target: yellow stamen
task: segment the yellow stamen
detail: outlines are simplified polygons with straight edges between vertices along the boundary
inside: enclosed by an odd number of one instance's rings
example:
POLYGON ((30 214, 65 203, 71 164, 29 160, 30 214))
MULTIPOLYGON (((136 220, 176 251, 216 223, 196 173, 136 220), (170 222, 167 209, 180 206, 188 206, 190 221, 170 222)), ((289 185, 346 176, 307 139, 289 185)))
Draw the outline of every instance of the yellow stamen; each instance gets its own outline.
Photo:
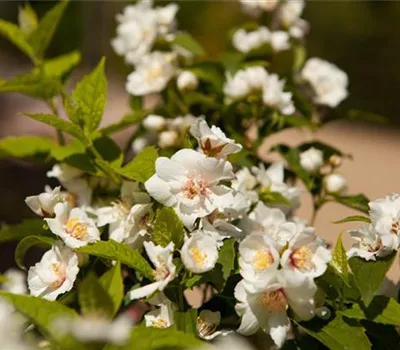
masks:
POLYGON ((304 246, 302 247, 297 249, 292 252, 291 257, 291 261, 294 266, 302 270, 310 270, 315 268, 315 265, 312 260, 313 254, 311 250, 308 247, 304 246))
POLYGON ((262 308, 271 313, 279 313, 284 311, 288 308, 288 304, 286 299, 282 291, 280 290, 275 290, 277 291, 267 292, 262 294, 259 298, 259 302, 262 308))
POLYGON ((51 266, 51 268, 53 272, 57 277, 57 278, 53 283, 52 281, 51 285, 53 288, 57 288, 61 286, 64 282, 66 278, 65 273, 65 271, 61 263, 53 263, 51 266))
POLYGON ((168 321, 163 318, 159 318, 157 319, 152 322, 152 326, 158 328, 167 328, 168 326, 168 321))
POLYGON ((69 218, 65 226, 65 230, 67 234, 76 239, 80 240, 84 240, 87 236, 88 234, 87 225, 79 221, 78 219, 74 218, 69 218))
POLYGON ((266 269, 274 263, 274 259, 272 255, 268 249, 264 249, 262 250, 258 250, 255 254, 253 258, 253 266, 254 266, 256 270, 261 271, 266 269))
POLYGON ((206 253, 202 253, 198 248, 191 248, 190 251, 191 257, 192 255, 193 260, 198 267, 202 267, 206 264, 205 263, 207 257, 207 255, 206 253))

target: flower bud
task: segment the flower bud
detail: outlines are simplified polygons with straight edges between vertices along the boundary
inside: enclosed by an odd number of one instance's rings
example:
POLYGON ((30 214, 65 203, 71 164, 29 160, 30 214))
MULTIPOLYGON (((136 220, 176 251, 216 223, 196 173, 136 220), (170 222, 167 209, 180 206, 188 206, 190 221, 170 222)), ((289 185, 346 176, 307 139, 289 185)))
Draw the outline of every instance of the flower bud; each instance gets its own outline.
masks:
POLYGON ((182 91, 190 91, 196 89, 198 85, 198 80, 196 76, 196 75, 189 71, 183 71, 178 75, 177 80, 177 85, 179 90, 182 91))
POLYGON ((313 147, 312 147, 305 151, 300 154, 300 163, 303 168, 309 172, 315 172, 319 170, 323 164, 323 152, 313 147))
POLYGON ((148 140, 144 137, 139 137, 135 139, 132 144, 132 149, 135 154, 139 153, 142 150, 148 145, 148 140))
POLYGON ((324 182, 324 186, 326 190, 329 194, 341 194, 346 191, 347 185, 346 180, 343 175, 335 173, 326 176, 323 181, 324 182))
POLYGON ((158 142, 160 147, 163 148, 165 148, 173 146, 177 143, 178 137, 178 136, 177 132, 176 132, 172 130, 168 131, 164 131, 159 134, 158 142))
POLYGON ((147 130, 156 132, 162 130, 166 125, 166 121, 164 118, 164 117, 157 115, 148 115, 143 121, 143 125, 147 130))
POLYGON ((332 167, 336 168, 340 166, 342 163, 342 157, 339 156, 335 154, 333 155, 329 158, 329 163, 332 167))

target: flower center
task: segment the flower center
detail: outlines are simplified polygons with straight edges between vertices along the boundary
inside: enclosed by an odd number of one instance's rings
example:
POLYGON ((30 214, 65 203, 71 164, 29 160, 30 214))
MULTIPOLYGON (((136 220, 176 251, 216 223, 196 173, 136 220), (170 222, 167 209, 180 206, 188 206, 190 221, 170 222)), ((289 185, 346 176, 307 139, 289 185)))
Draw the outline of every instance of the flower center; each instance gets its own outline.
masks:
POLYGON ((166 319, 160 317, 158 318, 152 322, 152 326, 158 328, 166 328, 168 327, 168 323, 166 319))
POLYGON ((113 202, 112 201, 112 206, 116 208, 118 212, 121 216, 125 217, 130 213, 130 209, 127 203, 122 200, 118 200, 113 202))
POLYGON ((207 184, 205 180, 201 178, 200 180, 196 180, 191 177, 189 177, 186 183, 183 187, 182 189, 186 198, 190 199, 194 199, 197 196, 205 196, 207 192, 207 184))
POLYGON ((270 313, 279 313, 285 311, 288 307, 288 303, 286 299, 282 290, 278 290, 270 292, 262 293, 260 297, 259 298, 259 302, 262 308, 266 311, 270 313))
POLYGON ((160 281, 164 280, 168 277, 170 273, 168 267, 165 263, 160 261, 160 266, 155 270, 153 270, 153 276, 156 281, 160 281))
POLYGON ((214 157, 220 154, 223 149, 226 145, 226 143, 220 144, 222 145, 217 145, 213 147, 211 142, 210 138, 206 138, 204 142, 204 140, 201 140, 200 145, 203 152, 205 154, 210 157, 214 157))
POLYGON ((307 247, 304 246, 295 250, 294 250, 290 256, 290 258, 292 265, 301 270, 311 270, 315 268, 315 265, 312 260, 313 254, 311 250, 307 247))
POLYGON ((205 320, 199 316, 197 319, 197 330, 200 336, 204 337, 212 334, 216 331, 219 325, 215 323, 205 320))
POLYGON ((207 259, 207 255, 206 253, 202 253, 198 248, 191 248, 190 251, 190 253, 195 264, 199 267, 203 267, 205 265, 206 257, 207 259))
POLYGON ((151 82, 152 81, 156 79, 161 76, 162 76, 163 72, 163 71, 162 67, 158 66, 157 66, 150 68, 147 72, 147 81, 151 82))
POLYGON ((55 288, 59 288, 64 282, 66 279, 65 269, 61 263, 53 263, 51 266, 52 271, 56 277, 56 279, 55 281, 51 283, 51 287, 55 288))
POLYGON ((270 253, 269 249, 259 249, 254 255, 252 261, 254 267, 257 271, 261 271, 266 269, 274 263, 274 259, 271 253, 270 253))
POLYGON ((74 218, 69 218, 65 226, 65 230, 67 234, 76 239, 80 240, 84 240, 87 236, 88 234, 87 225, 79 221, 78 219, 74 218))
POLYGON ((400 229, 400 221, 397 221, 393 222, 391 230, 391 232, 397 235, 399 233, 400 229))

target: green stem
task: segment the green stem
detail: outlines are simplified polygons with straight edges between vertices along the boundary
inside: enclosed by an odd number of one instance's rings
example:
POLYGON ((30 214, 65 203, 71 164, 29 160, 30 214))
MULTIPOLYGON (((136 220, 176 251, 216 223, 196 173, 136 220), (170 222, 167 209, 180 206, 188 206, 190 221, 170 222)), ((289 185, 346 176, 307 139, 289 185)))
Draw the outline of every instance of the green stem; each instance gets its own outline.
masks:
MULTIPOLYGON (((57 106, 55 105, 54 100, 51 99, 46 102, 49 108, 52 112, 53 114, 58 116, 59 113, 58 112, 57 106)), ((63 134, 60 130, 56 129, 58 142, 60 145, 64 145, 66 144, 65 139, 63 134)))
POLYGON ((179 311, 183 312, 185 311, 185 307, 184 298, 183 290, 182 286, 179 286, 178 289, 178 305, 179 311))
POLYGON ((114 170, 106 165, 106 162, 102 156, 93 145, 93 144, 90 143, 88 147, 89 151, 95 156, 95 158, 100 161, 95 164, 102 170, 105 175, 108 175, 115 184, 119 184, 122 182, 121 181, 120 177, 116 174, 114 170))

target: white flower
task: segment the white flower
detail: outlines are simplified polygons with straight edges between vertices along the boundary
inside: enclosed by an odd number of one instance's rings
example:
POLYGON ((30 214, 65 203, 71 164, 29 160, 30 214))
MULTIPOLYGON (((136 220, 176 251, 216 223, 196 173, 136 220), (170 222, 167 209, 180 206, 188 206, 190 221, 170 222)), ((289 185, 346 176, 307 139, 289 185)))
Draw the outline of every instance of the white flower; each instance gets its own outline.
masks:
POLYGON ((172 260, 173 258, 172 254, 174 250, 174 244, 171 242, 167 247, 157 246, 152 242, 144 242, 144 246, 147 254, 149 258, 153 264, 155 268, 153 274, 155 282, 139 288, 132 290, 128 293, 129 297, 131 300, 143 298, 149 296, 158 290, 161 291, 167 286, 167 284, 175 278, 175 274, 176 268, 172 260))
POLYGON ((146 181, 145 186, 149 194, 155 199, 166 206, 173 207, 187 228, 191 228, 195 220, 208 215, 217 209, 216 199, 229 191, 218 183, 222 180, 227 180, 233 178, 232 165, 224 160, 207 157, 205 155, 190 149, 182 149, 176 153, 169 159, 165 157, 159 157, 155 163, 156 173, 150 179, 146 181))
POLYGON ((82 171, 67 164, 62 163, 60 164, 55 164, 51 170, 46 173, 47 177, 52 178, 56 178, 63 184, 69 182, 78 178, 83 175, 82 171))
POLYGON ((305 64, 301 72, 301 77, 310 84, 314 91, 314 101, 319 104, 328 106, 333 108, 339 105, 341 101, 347 97, 348 93, 347 89, 348 83, 348 79, 347 74, 331 63, 317 58, 309 58, 305 64))
POLYGON ((392 194, 383 198, 372 201, 369 203, 370 211, 370 216, 372 224, 374 228, 380 235, 384 235, 393 234, 399 236, 400 234, 400 195, 396 194, 392 194))
POLYGON ((313 316, 315 307, 313 298, 316 291, 315 285, 311 284, 306 284, 299 286, 292 286, 278 274, 278 278, 270 283, 265 289, 253 291, 247 289, 247 283, 243 280, 236 285, 235 292, 235 297, 238 301, 235 308, 238 315, 242 317, 241 324, 237 331, 239 333, 246 336, 254 334, 261 328, 264 332, 269 333, 271 337, 277 346, 281 347, 285 341, 288 332, 290 328, 290 322, 286 312, 287 308, 290 306, 300 319, 307 320, 313 316))
POLYGON ((300 39, 302 38, 308 33, 309 29, 310 26, 308 22, 302 19, 298 19, 289 29, 289 33, 291 37, 298 39, 300 39))
POLYGON ((243 194, 247 200, 248 200, 252 203, 258 202, 258 193, 254 190, 257 185, 257 179, 253 176, 248 168, 244 167, 235 173, 236 178, 231 182, 231 187, 235 190, 243 194))
POLYGON ((49 300, 55 300, 60 295, 72 289, 75 280, 79 271, 77 255, 68 247, 58 243, 43 255, 41 261, 30 267, 28 274, 28 285, 30 293, 34 296, 39 296, 49 300))
POLYGON ((178 133, 174 130, 168 130, 160 133, 158 137, 158 143, 161 148, 166 148, 175 146, 177 144, 179 137, 178 133))
POLYGON ((178 75, 177 80, 177 85, 179 90, 182 91, 191 91, 196 89, 198 85, 198 79, 196 75, 190 71, 183 71, 178 75))
POLYGON ((223 158, 231 154, 236 153, 241 151, 242 146, 231 139, 227 138, 223 131, 219 128, 215 126, 209 127, 207 123, 204 119, 198 118, 192 125, 190 129, 190 134, 198 141, 201 151, 208 156, 213 157, 223 158))
POLYGON ((245 282, 248 286, 247 288, 253 291, 257 289, 262 289, 269 285, 272 280, 276 278, 280 258, 274 242, 270 237, 260 234, 251 234, 240 243, 239 248, 240 257, 239 259, 240 273, 243 277, 245 282))
POLYGON ((173 317, 174 313, 170 301, 160 305, 160 307, 156 309, 150 311, 144 316, 145 322, 146 327, 167 328, 173 325, 174 323, 173 317))
POLYGON ((182 261, 185 267, 190 271, 196 273, 203 273, 209 271, 213 269, 218 259, 218 255, 217 242, 213 237, 205 234, 201 229, 197 231, 193 232, 191 236, 185 240, 181 250, 181 255, 182 261))
POLYGON ((244 29, 239 29, 233 34, 232 39, 232 44, 235 49, 243 53, 247 53, 255 49, 259 48, 263 45, 270 42, 270 38, 271 34, 267 27, 259 27, 258 29, 247 33, 244 29))
POLYGON ((1 289, 14 294, 18 294, 22 295, 27 294, 26 275, 21 271, 12 268, 7 270, 4 274, 6 281, 1 285, 1 289))
POLYGON ((176 56, 172 53, 164 53, 156 51, 145 56, 137 63, 136 68, 128 77, 126 85, 126 90, 131 94, 135 96, 142 96, 162 91, 175 73, 176 68, 174 62, 176 56))
POLYGON ((366 260, 376 260, 376 257, 383 257, 388 255, 394 251, 392 250, 397 250, 399 246, 399 241, 397 235, 392 233, 380 234, 374 229, 373 225, 369 224, 370 225, 362 225, 359 229, 353 230, 348 231, 350 235, 356 242, 352 247, 347 253, 348 258, 354 256, 358 256, 366 260))
POLYGON ((197 118, 190 114, 188 114, 184 116, 179 116, 175 118, 171 119, 167 119, 169 128, 177 131, 178 132, 187 131, 190 127, 196 120, 197 118))
POLYGON ((290 27, 298 21, 302 13, 305 6, 305 1, 303 0, 286 0, 281 6, 279 10, 280 19, 286 27, 290 27))
POLYGON ((49 218, 45 219, 51 231, 65 242, 65 244, 71 248, 78 248, 90 243, 100 240, 100 234, 95 224, 94 220, 89 218, 87 214, 81 208, 74 208, 70 210, 68 203, 58 203, 55 207, 55 218, 49 218))
POLYGON ((276 8, 279 3, 279 0, 239 0, 242 5, 244 11, 248 14, 256 17, 261 15, 263 11, 267 12, 271 12, 272 11, 276 8))
POLYGON ((284 115, 289 115, 295 113, 295 108, 292 99, 292 93, 288 92, 284 92, 285 80, 279 80, 278 75, 274 74, 269 74, 268 78, 263 87, 263 94, 262 96, 264 104, 277 109, 284 115))
POLYGON ((162 130, 166 125, 166 121, 164 117, 157 115, 148 115, 143 121, 142 123, 143 125, 147 130, 156 132, 162 130))
POLYGON ((333 173, 324 177, 323 181, 326 191, 330 194, 343 194, 347 189, 347 183, 345 177, 342 175, 337 173, 333 173))
POLYGON ((85 342, 105 342, 119 345, 124 343, 129 340, 129 338, 132 328, 132 322, 128 316, 124 315, 119 316, 115 319, 111 320, 97 316, 89 316, 73 318, 64 317, 54 320, 53 325, 56 331, 64 335, 70 334, 71 335, 78 340, 85 342))
POLYGON ((300 163, 303 168, 309 172, 313 173, 319 170, 320 169, 324 162, 323 156, 323 152, 320 150, 313 147, 312 147, 301 153, 300 154, 300 163))
POLYGON ((233 75, 229 73, 226 74, 226 82, 223 89, 224 94, 231 100, 238 100, 243 98, 247 96, 250 92, 250 88, 247 79, 246 70, 240 70, 233 75))
POLYGON ((298 283, 301 284, 304 278, 308 278, 312 280, 317 277, 321 276, 326 270, 327 264, 331 259, 331 253, 325 246, 322 241, 317 238, 313 232, 312 234, 309 230, 305 230, 294 236, 289 242, 289 246, 283 253, 281 257, 282 272, 287 280, 290 280, 292 284, 298 283))
POLYGON ((277 52, 286 50, 290 48, 289 38, 290 40, 290 38, 287 32, 283 31, 272 31, 271 34, 270 40, 273 51, 277 52))
POLYGON ((44 192, 38 195, 34 196, 30 196, 25 199, 25 203, 29 206, 30 209, 38 215, 43 216, 52 216, 54 213, 54 209, 55 205, 64 200, 60 192, 60 187, 58 186, 52 190, 44 192))

